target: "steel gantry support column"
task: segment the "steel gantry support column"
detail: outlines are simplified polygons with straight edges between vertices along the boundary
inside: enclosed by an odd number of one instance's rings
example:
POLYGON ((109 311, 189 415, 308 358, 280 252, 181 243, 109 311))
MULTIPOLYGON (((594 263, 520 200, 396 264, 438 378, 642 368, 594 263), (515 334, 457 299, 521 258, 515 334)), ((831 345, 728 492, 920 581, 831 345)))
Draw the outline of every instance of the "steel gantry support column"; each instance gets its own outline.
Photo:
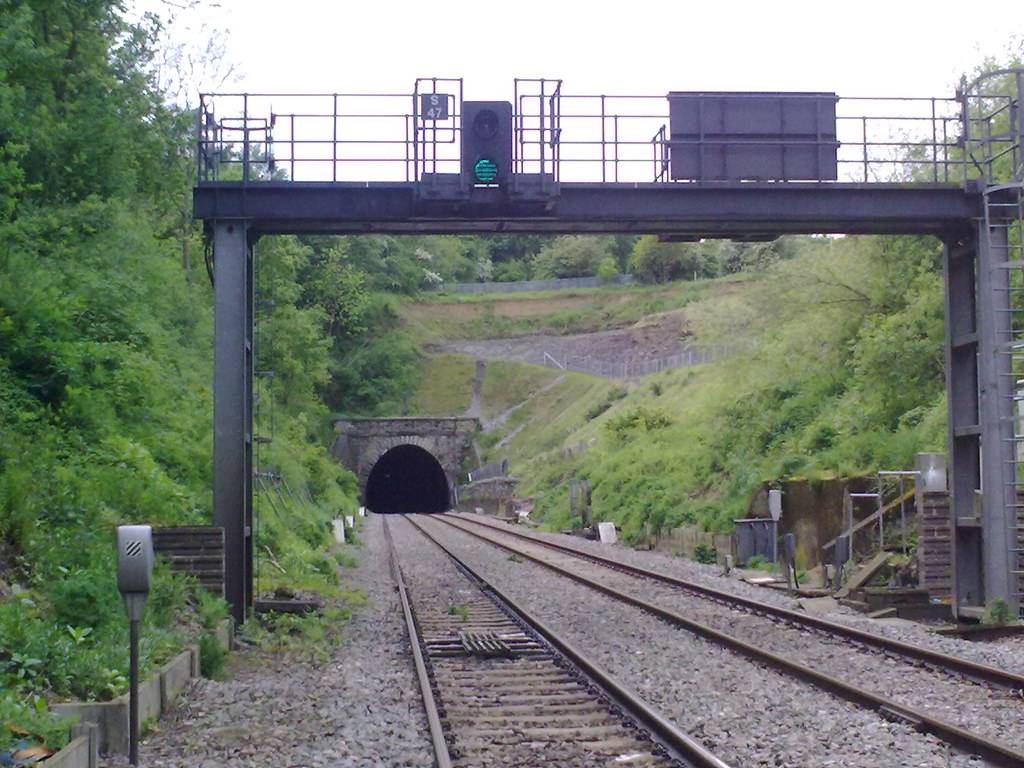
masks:
POLYGON ((949 457, 952 498, 955 608, 980 607, 999 597, 1014 605, 1008 542, 1016 492, 1011 359, 1007 347, 1010 342, 1010 296, 1007 271, 1001 262, 999 238, 1006 229, 990 228, 982 219, 970 233, 945 243, 947 392, 949 424, 949 457))
POLYGON ((979 381, 978 332, 975 240, 969 231, 957 239, 947 240, 944 245, 947 395, 949 440, 949 476, 951 488, 952 575, 954 610, 961 604, 979 604, 983 598, 980 521, 975 516, 975 497, 981 486, 981 414, 979 381))
POLYGON ((1012 583, 1009 536, 1015 524, 1017 490, 1014 415, 1013 345, 1017 342, 1012 333, 1011 300, 1006 225, 1003 221, 993 222, 986 219, 978 223, 975 231, 978 257, 979 364, 982 416, 982 511, 981 515, 984 591, 984 603, 999 599, 1007 601, 1016 616, 1016 590, 1012 583))
POLYGON ((252 463, 253 285, 253 263, 246 222, 242 220, 221 220, 213 222, 214 262, 214 406, 213 504, 214 524, 224 528, 225 546, 225 594, 236 622, 244 622, 252 596, 252 463))

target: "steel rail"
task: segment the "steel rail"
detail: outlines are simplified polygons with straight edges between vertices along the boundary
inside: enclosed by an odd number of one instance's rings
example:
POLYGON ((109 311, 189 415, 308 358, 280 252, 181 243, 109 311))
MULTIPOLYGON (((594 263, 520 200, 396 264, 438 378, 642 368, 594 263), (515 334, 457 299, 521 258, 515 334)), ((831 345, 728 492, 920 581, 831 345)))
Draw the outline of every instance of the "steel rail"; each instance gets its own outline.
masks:
POLYGON ((801 664, 789 658, 770 652, 635 596, 610 587, 465 527, 451 522, 450 515, 436 515, 441 523, 494 546, 532 561, 570 579, 735 651, 757 662, 764 663, 858 705, 878 712, 881 716, 901 721, 920 731, 928 733, 953 746, 998 765, 1010 768, 1024 768, 1024 754, 1005 743, 980 736, 915 708, 894 702, 878 694, 850 684, 801 664))
POLYGON ((727 764, 657 711, 649 706, 638 694, 618 681, 547 625, 482 576, 410 516, 404 516, 422 535, 437 546, 473 581, 484 591, 490 593, 516 617, 542 637, 603 690, 609 697, 635 720, 658 737, 660 743, 674 757, 695 768, 731 768, 727 764))
POLYGON ((940 667, 946 670, 1012 690, 1024 690, 1024 676, 956 656, 949 655, 920 646, 893 639, 824 619, 766 603, 695 582, 619 561, 466 517, 445 514, 445 516, 501 533, 594 562, 625 573, 658 581, 693 592, 717 601, 737 605, 753 612, 766 614, 791 622, 841 636, 940 667))
POLYGON ((413 653, 415 666, 428 723, 435 760, 435 768, 451 768, 452 764, 431 683, 422 652, 421 641, 412 612, 410 603, 398 559, 397 551, 391 536, 386 518, 382 522, 391 557, 391 568, 397 584, 408 634, 413 653))

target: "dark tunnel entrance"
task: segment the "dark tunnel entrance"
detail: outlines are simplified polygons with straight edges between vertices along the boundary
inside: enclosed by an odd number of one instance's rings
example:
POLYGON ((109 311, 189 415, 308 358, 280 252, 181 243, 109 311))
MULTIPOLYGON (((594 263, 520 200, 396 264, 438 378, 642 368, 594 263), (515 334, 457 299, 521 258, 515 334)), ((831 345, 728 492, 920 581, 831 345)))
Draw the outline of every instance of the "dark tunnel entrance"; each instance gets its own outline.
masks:
POLYGON ((365 505, 372 511, 379 514, 437 513, 446 511, 449 507, 449 489, 447 477, 441 465, 428 451, 413 445, 401 445, 389 450, 377 460, 370 473, 365 490, 365 505))

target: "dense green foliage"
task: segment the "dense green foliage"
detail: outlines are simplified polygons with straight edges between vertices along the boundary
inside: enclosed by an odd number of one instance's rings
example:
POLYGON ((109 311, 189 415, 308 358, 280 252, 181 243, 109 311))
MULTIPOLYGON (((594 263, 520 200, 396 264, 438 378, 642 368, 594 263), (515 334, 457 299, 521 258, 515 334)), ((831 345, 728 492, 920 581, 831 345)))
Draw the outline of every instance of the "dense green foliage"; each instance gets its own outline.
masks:
MULTIPOLYGON (((118 2, 53 2, 0 3, 0 650, 0 721, 58 745, 63 731, 50 725, 45 701, 56 698, 108 698, 124 691, 127 663, 125 614, 114 583, 114 527, 127 521, 168 525, 210 523, 211 453, 212 304, 210 285, 193 277, 188 253, 200 251, 198 233, 183 214, 191 187, 187 129, 192 117, 166 104, 154 85, 151 57, 156 21, 137 27, 124 22, 118 2)), ((274 412, 274 441, 261 458, 295 489, 289 504, 265 513, 258 544, 301 586, 332 585, 336 561, 325 557, 329 518, 355 505, 353 478, 326 454, 327 410, 316 395, 330 376, 324 352, 338 336, 358 333, 366 299, 363 278, 339 253, 283 239, 261 244, 260 283, 275 300, 261 327, 260 363, 277 369, 260 413, 274 412)), ((147 669, 179 649, 191 627, 222 614, 182 579, 160 566, 149 603, 141 651, 147 669)), ((2 752, 13 730, 0 736, 2 752)))
POLYGON ((536 495, 539 511, 557 525, 566 524, 565 482, 574 475, 590 479, 596 514, 621 523, 628 537, 640 535, 646 522, 656 526, 698 523, 711 530, 729 530, 732 519, 744 515, 754 491, 764 482, 783 478, 852 475, 881 468, 908 468, 917 450, 940 450, 944 442, 945 409, 942 354, 943 318, 939 243, 925 238, 813 238, 790 242, 792 255, 741 283, 687 307, 698 340, 732 345, 734 355, 717 363, 662 373, 649 382, 632 383, 627 396, 616 402, 613 384, 596 381, 566 382, 569 407, 552 415, 544 398, 537 401, 537 427, 525 430, 511 445, 525 448, 517 464, 527 492, 536 495), (567 454, 562 445, 589 445, 589 450, 567 454), (527 445, 555 449, 533 458, 527 445))

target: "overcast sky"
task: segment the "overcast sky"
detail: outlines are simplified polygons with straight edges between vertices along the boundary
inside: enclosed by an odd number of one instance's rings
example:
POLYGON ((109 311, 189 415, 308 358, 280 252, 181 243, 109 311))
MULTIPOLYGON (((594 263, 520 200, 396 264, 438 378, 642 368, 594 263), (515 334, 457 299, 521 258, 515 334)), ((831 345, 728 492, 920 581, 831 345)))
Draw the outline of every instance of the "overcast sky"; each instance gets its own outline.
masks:
MULTIPOLYGON (((1012 11, 1013 2, 1004 5, 1000 23, 983 24, 981 13, 969 11, 963 3, 944 0, 859 0, 855 2, 784 0, 749 2, 745 0, 584 2, 525 0, 425 0, 419 3, 390 0, 220 0, 183 15, 175 34, 193 36, 201 23, 227 31, 226 56, 237 66, 239 91, 410 91, 415 76, 464 76, 467 99, 510 98, 512 77, 562 77, 567 91, 578 93, 664 93, 670 90, 824 90, 846 95, 950 95, 960 73, 975 66, 984 56, 1004 53, 1012 36, 1024 34, 1024 14, 1012 11)), ((135 8, 159 7, 162 0, 136 0, 135 8)))

